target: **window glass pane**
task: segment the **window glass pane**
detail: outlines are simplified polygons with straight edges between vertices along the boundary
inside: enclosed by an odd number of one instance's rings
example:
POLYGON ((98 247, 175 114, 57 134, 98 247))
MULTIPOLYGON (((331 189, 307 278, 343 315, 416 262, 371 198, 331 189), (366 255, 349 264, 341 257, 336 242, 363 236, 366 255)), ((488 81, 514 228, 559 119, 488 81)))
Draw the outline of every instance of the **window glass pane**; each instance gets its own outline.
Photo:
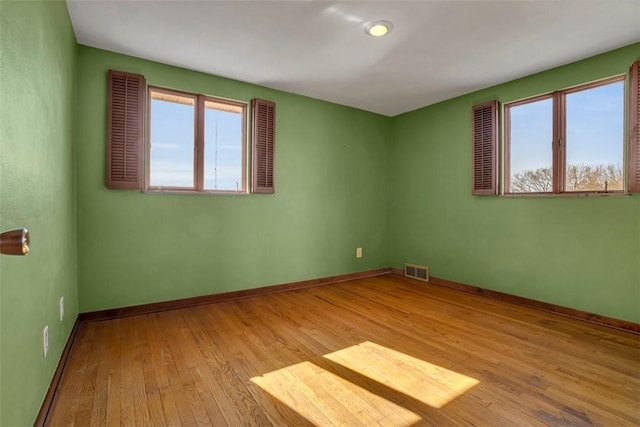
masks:
POLYGON ((150 187, 181 187, 194 188, 194 126, 195 98, 151 92, 150 131, 150 187))
POLYGON ((205 137, 204 176, 204 188, 208 190, 239 191, 244 191, 243 168, 243 116, 244 108, 213 101, 205 101, 205 137))
POLYGON ((510 120, 510 191, 514 193, 531 192, 552 192, 552 151, 553 129, 553 102, 551 98, 537 101, 515 106, 509 108, 510 120))
POLYGON ((565 191, 588 191, 623 190, 623 185, 623 125, 624 97, 624 82, 620 81, 566 95, 566 178, 565 191))

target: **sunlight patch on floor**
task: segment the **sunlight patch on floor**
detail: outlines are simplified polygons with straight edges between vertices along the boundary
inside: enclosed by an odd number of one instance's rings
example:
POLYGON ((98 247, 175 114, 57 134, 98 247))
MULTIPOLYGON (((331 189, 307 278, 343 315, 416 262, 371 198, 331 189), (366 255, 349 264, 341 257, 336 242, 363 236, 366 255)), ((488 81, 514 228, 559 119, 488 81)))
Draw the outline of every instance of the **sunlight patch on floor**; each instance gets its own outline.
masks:
POLYGON ((350 369, 424 403, 434 408, 440 408, 460 396, 480 382, 475 379, 371 342, 367 341, 326 355, 323 357, 350 369))
POLYGON ((356 385, 351 382, 308 361, 304 361, 251 379, 252 382, 304 417, 315 425, 383 425, 393 427, 410 426, 421 420, 420 416, 390 401, 356 385))

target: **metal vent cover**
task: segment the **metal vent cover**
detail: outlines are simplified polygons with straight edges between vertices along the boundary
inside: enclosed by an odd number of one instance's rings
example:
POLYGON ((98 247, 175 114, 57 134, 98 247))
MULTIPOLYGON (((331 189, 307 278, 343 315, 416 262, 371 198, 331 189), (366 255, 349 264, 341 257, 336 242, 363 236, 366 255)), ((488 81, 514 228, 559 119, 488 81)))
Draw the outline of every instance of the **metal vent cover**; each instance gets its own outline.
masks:
POLYGON ((428 267, 411 264, 405 264, 404 272, 404 276, 424 281, 429 281, 429 272, 428 267))

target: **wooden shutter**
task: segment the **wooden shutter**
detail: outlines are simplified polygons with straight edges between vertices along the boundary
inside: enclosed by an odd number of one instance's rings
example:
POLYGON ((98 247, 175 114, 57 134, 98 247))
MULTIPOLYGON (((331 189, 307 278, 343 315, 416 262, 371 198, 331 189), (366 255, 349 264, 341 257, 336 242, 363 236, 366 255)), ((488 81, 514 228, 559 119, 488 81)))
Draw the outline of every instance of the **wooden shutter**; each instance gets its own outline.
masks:
POLYGON ((107 152, 107 187, 114 189, 142 189, 143 183, 143 140, 144 118, 144 96, 146 83, 144 77, 140 75, 110 70, 108 74, 108 99, 107 152))
POLYGON ((498 101, 493 101, 472 107, 472 135, 473 157, 472 161, 473 165, 473 195, 496 195, 498 191, 498 169, 497 165, 498 161, 498 113, 499 105, 498 101))
POLYGON ((630 72, 629 116, 629 152, 628 173, 629 177, 628 188, 628 192, 640 192, 640 61, 636 61, 631 67, 630 72))
POLYGON ((275 137, 275 103, 257 98, 252 100, 252 193, 274 193, 274 159, 275 137))

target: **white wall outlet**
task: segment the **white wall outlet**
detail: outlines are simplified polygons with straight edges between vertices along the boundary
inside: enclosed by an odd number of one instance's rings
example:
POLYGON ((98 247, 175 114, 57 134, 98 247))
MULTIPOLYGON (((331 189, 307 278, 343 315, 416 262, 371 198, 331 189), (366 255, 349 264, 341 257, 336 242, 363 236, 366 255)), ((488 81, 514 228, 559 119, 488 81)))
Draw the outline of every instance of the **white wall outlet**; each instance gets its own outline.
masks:
POLYGON ((357 248, 356 251, 356 257, 358 258, 362 258, 363 255, 362 248, 357 248))
POLYGON ((63 321, 64 317, 64 297, 61 297, 59 303, 59 307, 60 321, 63 321))
POLYGON ((45 326, 45 327, 43 331, 43 355, 46 359, 48 353, 49 345, 49 341, 48 326, 45 326))

